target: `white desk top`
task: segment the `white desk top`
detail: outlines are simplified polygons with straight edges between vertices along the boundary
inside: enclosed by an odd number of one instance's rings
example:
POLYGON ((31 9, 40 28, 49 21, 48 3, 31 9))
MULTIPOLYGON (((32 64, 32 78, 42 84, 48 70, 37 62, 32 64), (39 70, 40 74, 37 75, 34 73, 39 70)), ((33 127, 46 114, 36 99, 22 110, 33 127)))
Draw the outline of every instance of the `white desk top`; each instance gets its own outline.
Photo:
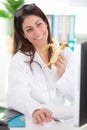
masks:
POLYGON ((21 127, 19 128, 10 128, 10 130, 49 130, 47 129, 52 130, 87 130, 87 124, 83 126, 79 127, 74 126, 73 122, 63 123, 56 122, 56 123, 49 126, 42 125, 38 125, 33 123, 32 119, 27 119, 26 123, 26 127, 22 128, 21 127))
MULTIPOLYGON (((34 123, 33 120, 28 118, 27 116, 26 119, 26 127, 14 128, 10 128, 10 130, 49 130, 47 129, 52 130, 87 130, 87 124, 80 127, 75 126, 74 121, 63 123, 55 122, 55 123, 48 126, 44 125, 39 125, 34 123)), ((63 106, 59 108, 59 105, 58 108, 53 107, 55 108, 51 107, 52 109, 53 111, 54 109, 54 113, 58 112, 56 113, 60 112, 59 113, 64 110, 66 109, 68 109, 66 110, 71 109, 71 105, 70 108, 66 106, 63 106)))

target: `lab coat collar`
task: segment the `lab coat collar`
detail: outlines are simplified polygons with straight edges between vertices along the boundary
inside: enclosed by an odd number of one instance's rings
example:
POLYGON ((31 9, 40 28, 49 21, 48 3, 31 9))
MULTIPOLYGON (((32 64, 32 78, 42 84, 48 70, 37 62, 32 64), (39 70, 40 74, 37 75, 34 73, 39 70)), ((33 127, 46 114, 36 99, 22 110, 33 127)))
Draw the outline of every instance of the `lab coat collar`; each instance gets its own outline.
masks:
POLYGON ((45 63, 43 61, 37 51, 36 53, 35 51, 34 60, 38 62, 42 67, 43 68, 49 71, 50 71, 54 72, 52 71, 57 69, 56 68, 54 64, 53 63, 50 70, 49 67, 47 67, 45 63))
MULTIPOLYGON (((56 69, 56 68, 54 64, 53 63, 50 70, 49 67, 46 66, 46 65, 41 58, 37 51, 36 51, 34 55, 34 59, 33 60, 38 62, 42 67, 43 68, 49 71, 57 70, 56 69)), ((29 52, 25 53, 28 55, 29 55, 29 52)))
POLYGON ((38 53, 39 52, 35 52, 34 59, 34 61, 37 61, 42 67, 42 68, 46 67, 46 65, 43 61, 38 53))

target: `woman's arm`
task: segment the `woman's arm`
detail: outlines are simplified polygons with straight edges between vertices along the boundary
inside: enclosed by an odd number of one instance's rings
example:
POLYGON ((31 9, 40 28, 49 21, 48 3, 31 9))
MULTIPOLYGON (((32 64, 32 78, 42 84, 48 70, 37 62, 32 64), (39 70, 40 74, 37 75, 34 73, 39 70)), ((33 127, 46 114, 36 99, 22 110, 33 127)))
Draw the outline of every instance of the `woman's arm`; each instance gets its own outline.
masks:
POLYGON ((75 63, 75 58, 74 54, 70 48, 66 48, 64 51, 64 53, 62 55, 64 56, 64 60, 60 60, 62 61, 62 64, 57 63, 59 62, 59 60, 56 64, 57 68, 58 66, 58 71, 60 75, 59 76, 59 80, 54 83, 54 85, 58 90, 59 92, 60 90, 60 94, 61 93, 70 100, 73 100, 74 98, 74 91, 75 87, 74 89, 75 83, 75 67, 76 61, 75 63))

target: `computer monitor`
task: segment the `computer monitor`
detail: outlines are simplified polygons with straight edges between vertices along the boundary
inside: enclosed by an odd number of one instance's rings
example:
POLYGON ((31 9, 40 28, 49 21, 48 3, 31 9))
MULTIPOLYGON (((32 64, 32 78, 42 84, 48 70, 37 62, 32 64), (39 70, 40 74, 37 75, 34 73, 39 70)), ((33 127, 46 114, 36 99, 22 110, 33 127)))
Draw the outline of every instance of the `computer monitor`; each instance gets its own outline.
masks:
POLYGON ((79 50, 78 52, 77 59, 78 57, 77 61, 79 61, 77 64, 76 69, 77 73, 76 71, 76 82, 75 97, 75 111, 74 115, 75 119, 74 119, 76 127, 77 126, 81 126, 87 123, 87 42, 85 42, 79 45, 78 46, 77 50, 79 50))

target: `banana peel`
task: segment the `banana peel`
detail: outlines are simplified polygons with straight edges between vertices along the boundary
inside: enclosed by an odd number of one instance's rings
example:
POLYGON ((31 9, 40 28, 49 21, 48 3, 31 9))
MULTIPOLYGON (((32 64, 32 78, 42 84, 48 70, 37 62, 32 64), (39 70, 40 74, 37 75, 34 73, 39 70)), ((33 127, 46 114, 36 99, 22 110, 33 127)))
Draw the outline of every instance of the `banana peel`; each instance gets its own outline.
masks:
POLYGON ((54 38, 52 39, 53 43, 52 44, 48 44, 45 46, 44 53, 46 53, 50 47, 52 47, 52 51, 53 51, 52 55, 50 59, 50 61, 47 65, 47 66, 51 66, 50 65, 55 63, 57 61, 59 54, 60 56, 61 51, 65 49, 66 45, 67 44, 63 44, 59 45, 58 41, 54 38))

